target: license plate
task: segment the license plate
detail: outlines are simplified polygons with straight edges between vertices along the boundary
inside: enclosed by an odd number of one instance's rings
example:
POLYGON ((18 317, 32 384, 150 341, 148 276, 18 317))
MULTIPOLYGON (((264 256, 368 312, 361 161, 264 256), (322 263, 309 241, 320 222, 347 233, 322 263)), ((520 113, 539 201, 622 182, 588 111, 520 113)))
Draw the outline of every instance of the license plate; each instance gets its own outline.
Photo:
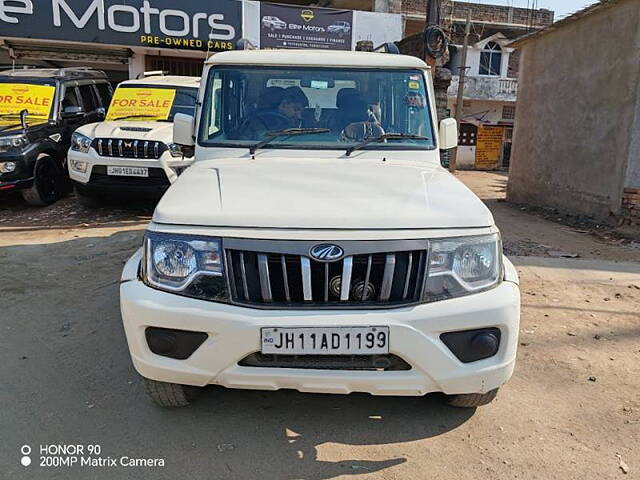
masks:
POLYGON ((389 327, 368 327, 284 328, 261 328, 262 345, 261 352, 265 354, 298 354, 321 355, 368 354, 389 354, 389 327))
POLYGON ((112 166, 108 166, 107 170, 107 174, 111 176, 124 176, 145 177, 149 176, 148 168, 144 167, 128 167, 112 166))

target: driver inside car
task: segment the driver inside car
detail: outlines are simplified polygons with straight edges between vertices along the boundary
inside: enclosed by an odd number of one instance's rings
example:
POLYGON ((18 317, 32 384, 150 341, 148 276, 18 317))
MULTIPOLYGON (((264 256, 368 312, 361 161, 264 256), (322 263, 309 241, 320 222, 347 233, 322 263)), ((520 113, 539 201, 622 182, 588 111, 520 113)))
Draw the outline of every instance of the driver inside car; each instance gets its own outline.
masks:
POLYGON ((247 139, 259 140, 263 137, 265 132, 277 131, 292 128, 297 128, 302 127, 303 114, 305 110, 309 105, 309 101, 307 97, 300 87, 292 86, 284 90, 284 93, 277 103, 272 104, 272 108, 268 109, 263 109, 255 112, 243 122, 239 132, 241 137, 247 139))

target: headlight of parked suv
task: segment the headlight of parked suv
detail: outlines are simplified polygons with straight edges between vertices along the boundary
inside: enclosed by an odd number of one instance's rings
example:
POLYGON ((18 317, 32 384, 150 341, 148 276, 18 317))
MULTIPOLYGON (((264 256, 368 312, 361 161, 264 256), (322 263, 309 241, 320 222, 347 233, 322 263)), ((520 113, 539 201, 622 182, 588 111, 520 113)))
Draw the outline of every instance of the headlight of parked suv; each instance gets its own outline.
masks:
POLYGON ((490 289, 498 284, 502 275, 502 252, 499 234, 478 236, 440 239, 430 241, 430 262, 426 284, 426 301, 434 301, 466 295, 490 289))
POLYGON ((76 132, 72 134, 71 145, 71 150, 76 151, 83 153, 88 153, 92 143, 92 139, 86 136, 76 132))
POLYGON ((177 158, 183 158, 185 155, 183 151, 182 146, 174 143, 169 143, 168 146, 169 151, 172 157, 177 158))
POLYGON ((0 151, 7 151, 11 149, 21 149, 29 145, 29 139, 24 135, 14 135, 12 136, 0 137, 0 151))
POLYGON ((148 285, 158 289, 202 299, 224 301, 227 297, 224 277, 221 241, 217 238, 185 235, 148 232, 145 237, 142 275, 144 280, 148 285))

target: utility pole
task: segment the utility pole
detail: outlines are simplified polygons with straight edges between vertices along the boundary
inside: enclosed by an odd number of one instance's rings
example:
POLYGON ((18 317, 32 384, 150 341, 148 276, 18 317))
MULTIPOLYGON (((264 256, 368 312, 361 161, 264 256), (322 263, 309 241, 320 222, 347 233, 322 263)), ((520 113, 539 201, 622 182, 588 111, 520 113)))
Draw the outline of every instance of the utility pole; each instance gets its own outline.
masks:
MULTIPOLYGON (((467 66, 466 67, 467 59, 468 43, 471 26, 471 11, 469 10, 467 14, 461 64, 460 69, 455 118, 459 129, 460 128, 461 118, 462 120, 463 106, 464 88, 467 66)), ((458 147, 452 153, 449 165, 449 170, 451 173, 455 173, 456 169, 458 147)))
MULTIPOLYGON (((425 23, 425 28, 433 25, 438 26, 440 25, 440 0, 426 0, 425 23)), ((431 68, 431 73, 435 78, 436 59, 427 52, 427 45, 425 40, 424 49, 424 53, 425 61, 431 68)))

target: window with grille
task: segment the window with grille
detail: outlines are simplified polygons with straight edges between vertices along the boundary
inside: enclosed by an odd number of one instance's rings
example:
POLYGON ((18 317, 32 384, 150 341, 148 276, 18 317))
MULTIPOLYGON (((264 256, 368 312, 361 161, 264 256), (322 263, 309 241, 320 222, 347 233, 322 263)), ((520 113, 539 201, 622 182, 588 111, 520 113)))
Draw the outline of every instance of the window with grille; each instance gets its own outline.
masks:
POLYGON ((467 123, 461 123, 459 130, 459 146, 476 146, 477 142, 477 128, 475 125, 467 123))
POLYGON ((501 76, 502 56, 502 48, 495 42, 488 42, 483 49, 481 53, 480 61, 479 74, 484 75, 501 76))
POLYGON ((165 71, 168 75, 189 76, 200 77, 202 74, 204 63, 204 59, 151 56, 147 55, 146 58, 146 71, 165 71))
POLYGON ((505 105, 502 110, 502 119, 507 120, 514 120, 515 118, 515 106, 511 106, 505 105))

